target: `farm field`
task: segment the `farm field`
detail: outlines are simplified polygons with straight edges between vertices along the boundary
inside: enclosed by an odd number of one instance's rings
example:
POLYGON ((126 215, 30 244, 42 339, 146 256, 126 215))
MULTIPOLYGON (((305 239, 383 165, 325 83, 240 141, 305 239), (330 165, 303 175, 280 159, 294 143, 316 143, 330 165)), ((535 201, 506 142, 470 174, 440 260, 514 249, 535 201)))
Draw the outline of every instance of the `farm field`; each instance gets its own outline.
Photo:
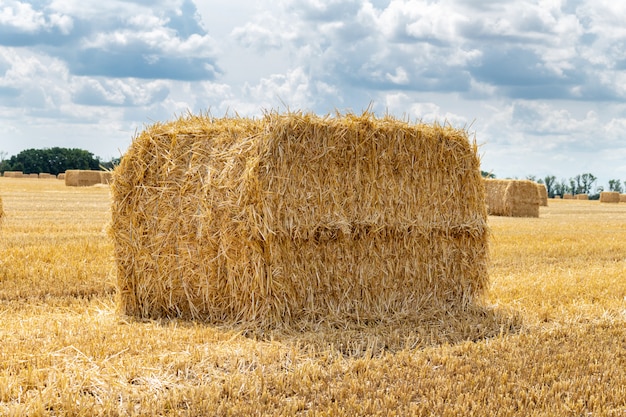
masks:
POLYGON ((626 416, 626 204, 608 204, 595 201, 549 200, 549 206, 540 208, 540 218, 490 217, 491 286, 484 304, 463 312, 425 312, 423 323, 381 323, 339 328, 324 326, 299 332, 284 330, 266 332, 175 320, 141 321, 116 314, 115 272, 112 243, 107 235, 110 198, 108 186, 68 187, 58 180, 0 178, 0 193, 6 217, 0 226, 0 416, 86 416, 323 415, 550 416, 626 416))

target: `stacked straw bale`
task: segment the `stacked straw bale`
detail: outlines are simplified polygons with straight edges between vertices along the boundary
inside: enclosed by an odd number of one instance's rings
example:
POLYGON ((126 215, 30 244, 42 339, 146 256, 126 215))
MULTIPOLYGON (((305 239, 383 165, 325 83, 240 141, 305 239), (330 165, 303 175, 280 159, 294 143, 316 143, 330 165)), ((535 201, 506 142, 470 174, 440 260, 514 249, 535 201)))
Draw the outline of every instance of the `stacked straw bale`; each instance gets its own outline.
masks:
POLYGON ((3 175, 4 177, 11 178, 22 178, 24 175, 22 171, 5 171, 3 175))
POLYGON ((490 215, 514 217, 539 217, 539 212, 540 200, 537 185, 535 182, 527 180, 512 180, 484 179, 487 210, 490 215))
POLYGON ((578 194, 575 196, 577 200, 588 200, 589 198, 588 194, 578 194))
POLYGON ((100 177, 101 175, 100 182, 103 184, 110 184, 112 181, 113 174, 112 171, 100 171, 100 177))
POLYGON ((92 186, 101 183, 101 171, 93 170, 67 170, 65 173, 65 186, 92 186))
POLYGON ((605 191, 600 193, 600 202, 605 203, 619 203, 620 201, 620 192, 615 192, 605 191))
POLYGON ((546 184, 537 184, 537 187, 539 196, 540 206, 548 206, 548 196, 547 189, 545 185, 546 184))
POLYGON ((273 327, 292 323, 417 317, 426 307, 455 305, 462 308, 481 296, 487 285, 487 216, 476 145, 469 143, 466 132, 436 125, 413 125, 388 117, 377 119, 370 114, 326 117, 297 113, 269 114, 261 119, 186 117, 170 123, 153 125, 137 136, 114 174, 111 234, 115 242, 120 308, 123 313, 146 318, 177 317, 234 323, 240 322, 273 327))

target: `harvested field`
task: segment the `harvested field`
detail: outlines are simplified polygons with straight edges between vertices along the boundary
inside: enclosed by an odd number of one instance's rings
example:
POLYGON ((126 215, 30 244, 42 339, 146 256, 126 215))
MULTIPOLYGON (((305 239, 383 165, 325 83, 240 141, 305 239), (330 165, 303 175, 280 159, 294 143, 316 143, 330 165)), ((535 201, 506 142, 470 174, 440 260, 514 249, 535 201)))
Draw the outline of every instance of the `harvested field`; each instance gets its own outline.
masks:
POLYGON ((425 323, 363 323, 347 328, 320 323, 316 329, 257 331, 238 326, 218 326, 180 320, 138 320, 116 314, 114 248, 105 231, 111 216, 109 187, 65 187, 62 182, 0 178, 0 193, 6 215, 0 240, 0 416, 130 415, 137 416, 216 415, 396 415, 615 416, 625 415, 626 337, 626 205, 557 199, 541 209, 541 218, 490 217, 490 284, 484 306, 467 310, 465 316, 440 315, 425 323))

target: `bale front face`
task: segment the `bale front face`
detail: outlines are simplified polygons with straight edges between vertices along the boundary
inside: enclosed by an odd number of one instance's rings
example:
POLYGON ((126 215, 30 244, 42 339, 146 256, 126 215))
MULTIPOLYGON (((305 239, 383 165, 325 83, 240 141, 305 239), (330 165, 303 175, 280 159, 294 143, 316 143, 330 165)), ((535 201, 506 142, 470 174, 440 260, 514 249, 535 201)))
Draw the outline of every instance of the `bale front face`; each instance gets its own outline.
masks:
POLYGON ((619 203, 620 201, 620 193, 618 192, 606 192, 606 191, 600 193, 600 202, 607 203, 619 203))
POLYGON ((114 174, 112 224, 118 270, 118 282, 122 312, 136 316, 197 318, 214 322, 253 322, 268 327, 301 320, 379 319, 413 315, 426 305, 452 303, 463 306, 481 295, 487 284, 487 230, 483 188, 475 146, 469 144, 465 132, 436 126, 411 125, 389 118, 378 120, 369 115, 326 118, 300 114, 270 115, 260 120, 192 117, 149 128, 137 137, 114 174))
POLYGON ((67 170, 65 173, 65 186, 92 186, 101 183, 101 171, 93 170, 67 170))
POLYGON ((486 199, 487 209, 489 214, 498 216, 519 217, 539 217, 539 213, 540 199, 536 183, 528 180, 507 180, 485 179, 486 199))

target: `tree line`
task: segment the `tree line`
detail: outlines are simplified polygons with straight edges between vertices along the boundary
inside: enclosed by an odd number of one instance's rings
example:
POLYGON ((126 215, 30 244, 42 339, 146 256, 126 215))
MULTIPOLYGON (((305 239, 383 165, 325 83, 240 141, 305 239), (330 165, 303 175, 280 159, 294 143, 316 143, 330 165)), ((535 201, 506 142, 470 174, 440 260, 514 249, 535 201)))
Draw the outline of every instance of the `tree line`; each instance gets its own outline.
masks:
POLYGON ((537 178, 531 175, 527 176, 528 179, 545 185, 549 199, 559 195, 561 197, 567 194, 588 194, 590 199, 598 199, 601 192, 608 191, 623 193, 626 188, 626 182, 619 179, 612 179, 608 181, 608 190, 603 186, 598 186, 594 187, 597 181, 597 177, 590 173, 583 173, 567 179, 557 180, 555 176, 549 175, 543 178, 537 178))
POLYGON ((7 171, 21 171, 26 174, 37 173, 48 173, 53 175, 57 175, 71 169, 98 170, 102 168, 111 169, 120 160, 114 160, 105 162, 94 156, 92 153, 85 150, 74 148, 70 148, 52 147, 54 148, 34 149, 27 149, 5 160, 6 153, 0 151, 0 173, 7 171))

